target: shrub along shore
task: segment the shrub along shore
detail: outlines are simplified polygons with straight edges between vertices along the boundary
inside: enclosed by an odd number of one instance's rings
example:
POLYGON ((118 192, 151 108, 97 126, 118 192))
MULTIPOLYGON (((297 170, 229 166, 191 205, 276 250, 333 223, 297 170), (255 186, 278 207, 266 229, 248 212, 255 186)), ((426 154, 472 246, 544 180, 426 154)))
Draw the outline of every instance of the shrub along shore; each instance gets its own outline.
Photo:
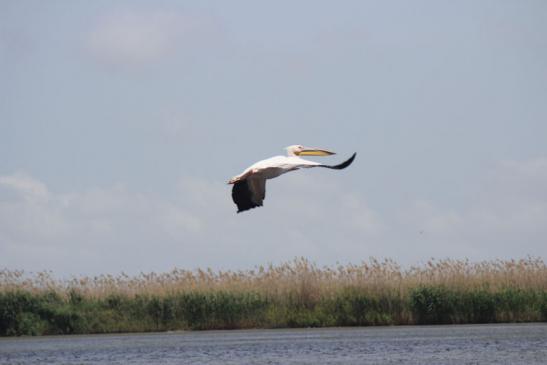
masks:
POLYGON ((69 334, 225 329, 349 326, 428 324, 452 324, 547 321, 547 267, 541 259, 528 258, 523 260, 472 262, 453 260, 430 261, 421 266, 404 269, 391 260, 379 261, 372 259, 361 264, 332 267, 319 267, 302 258, 281 265, 262 267, 246 271, 174 270, 170 273, 88 277, 77 277, 67 280, 57 280, 48 272, 34 273, 0 270, 0 336, 26 335, 69 334))

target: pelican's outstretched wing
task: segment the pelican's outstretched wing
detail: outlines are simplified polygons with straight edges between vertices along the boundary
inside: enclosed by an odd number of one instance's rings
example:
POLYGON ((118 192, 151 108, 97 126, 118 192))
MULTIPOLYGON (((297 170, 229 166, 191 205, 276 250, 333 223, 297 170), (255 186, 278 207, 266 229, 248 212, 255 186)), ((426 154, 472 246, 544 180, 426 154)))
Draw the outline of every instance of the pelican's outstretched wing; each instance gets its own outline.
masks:
POLYGON ((265 184, 266 180, 263 178, 253 176, 235 183, 232 189, 232 198, 238 209, 237 213, 257 207, 262 206, 265 198, 265 184))

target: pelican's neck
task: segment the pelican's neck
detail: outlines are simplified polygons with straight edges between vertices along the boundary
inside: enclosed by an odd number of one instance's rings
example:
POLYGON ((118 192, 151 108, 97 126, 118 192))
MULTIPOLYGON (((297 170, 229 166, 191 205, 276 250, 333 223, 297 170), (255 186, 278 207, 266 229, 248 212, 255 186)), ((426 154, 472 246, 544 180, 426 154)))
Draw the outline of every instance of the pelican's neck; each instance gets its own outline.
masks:
POLYGON ((296 155, 292 149, 291 148, 287 148, 286 150, 287 154, 287 156, 291 157, 295 157, 296 155))

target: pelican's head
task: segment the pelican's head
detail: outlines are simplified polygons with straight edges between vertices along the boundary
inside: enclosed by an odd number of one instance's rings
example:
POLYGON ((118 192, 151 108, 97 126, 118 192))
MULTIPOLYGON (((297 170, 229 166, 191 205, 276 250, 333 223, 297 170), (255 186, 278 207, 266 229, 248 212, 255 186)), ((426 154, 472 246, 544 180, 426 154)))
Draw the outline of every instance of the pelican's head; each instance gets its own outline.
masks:
POLYGON ((336 153, 323 149, 306 147, 301 145, 293 145, 286 147, 286 149, 288 156, 327 156, 335 154, 336 153))

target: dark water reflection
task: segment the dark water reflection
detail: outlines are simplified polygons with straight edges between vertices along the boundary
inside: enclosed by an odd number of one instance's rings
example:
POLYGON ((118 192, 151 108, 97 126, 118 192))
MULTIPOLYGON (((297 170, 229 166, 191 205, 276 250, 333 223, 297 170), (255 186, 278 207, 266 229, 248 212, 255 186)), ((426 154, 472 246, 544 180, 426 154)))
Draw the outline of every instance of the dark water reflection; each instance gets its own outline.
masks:
POLYGON ((547 364, 547 324, 514 324, 507 325, 423 326, 312 329, 227 331, 184 332, 144 334, 72 336, 59 336, 28 338, 0 338, 0 364, 257 364, 439 364, 547 364))

